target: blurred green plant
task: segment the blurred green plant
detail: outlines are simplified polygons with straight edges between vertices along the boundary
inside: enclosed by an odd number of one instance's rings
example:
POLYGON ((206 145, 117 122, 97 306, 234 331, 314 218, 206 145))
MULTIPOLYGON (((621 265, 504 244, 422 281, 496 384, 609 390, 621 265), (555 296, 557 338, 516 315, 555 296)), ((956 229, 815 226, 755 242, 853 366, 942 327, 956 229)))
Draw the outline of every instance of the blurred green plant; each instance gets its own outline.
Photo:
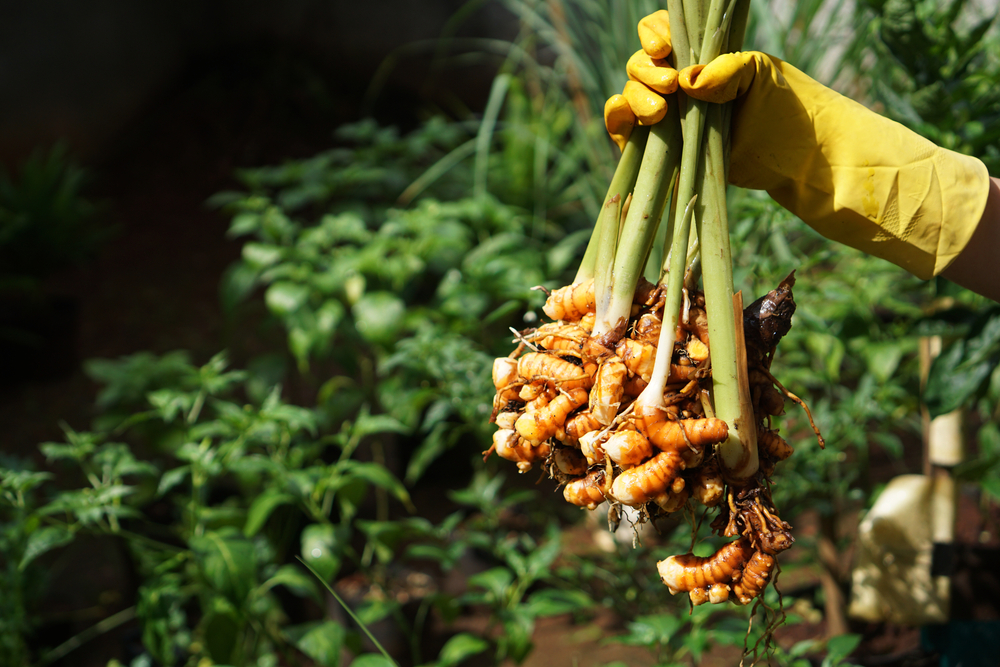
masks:
POLYGON ((309 372, 313 360, 332 362, 337 371, 319 390, 331 422, 351 417, 364 402, 400 423, 399 432, 418 435, 423 444, 411 455, 405 479, 415 482, 434 460, 466 434, 486 442, 492 390, 488 370, 509 327, 523 328, 540 306, 543 296, 531 288, 565 272, 582 238, 549 225, 537 229, 523 210, 486 195, 438 201, 429 189, 408 208, 361 206, 355 194, 345 203, 340 187, 355 189, 357 181, 351 174, 364 174, 368 191, 398 190, 400 174, 407 174, 408 160, 417 161, 431 141, 425 137, 450 135, 436 122, 390 145, 387 134, 364 123, 341 130, 341 136, 356 142, 353 148, 340 149, 336 161, 311 161, 308 170, 298 164, 241 174, 251 193, 217 197, 234 214, 230 235, 251 237, 243 247, 242 259, 223 280, 223 299, 231 308, 260 289, 270 313, 285 327, 289 349, 302 372, 309 372), (385 166, 385 153, 405 156, 391 168, 385 166), (345 175, 342 162, 353 166, 345 175))
POLYGON ((330 619, 289 623, 288 596, 323 603, 317 581, 294 561, 301 560, 326 588, 347 573, 362 573, 374 594, 351 604, 361 628, 390 618, 410 640, 412 664, 425 664, 420 638, 430 609, 451 621, 468 605, 485 607, 502 632, 478 637, 465 632, 449 639, 433 664, 450 667, 493 646, 498 659, 521 661, 529 654, 535 618, 588 610, 593 601, 553 574, 552 564, 562 551, 557 528, 539 512, 528 526, 512 534, 508 522, 536 493, 520 491, 503 492, 503 477, 480 472, 467 488, 450 494, 459 508, 436 525, 418 516, 391 517, 399 512, 380 502, 374 490, 382 490, 402 509, 413 508, 407 489, 381 464, 356 458, 360 447, 400 427, 393 419, 363 411, 331 433, 322 433, 316 411, 284 403, 276 386, 261 400, 242 401, 239 396, 253 393, 247 372, 229 370, 222 354, 197 368, 177 354, 92 364, 102 378, 111 379, 98 400, 110 408, 120 401, 133 405, 132 414, 114 428, 88 432, 66 431, 66 442, 41 444, 41 451, 66 480, 55 486, 53 473, 34 471, 20 461, 5 461, 0 470, 0 514, 3 518, 4 569, 0 581, 4 596, 0 657, 5 665, 49 664, 83 643, 78 636, 33 658, 25 640, 46 621, 44 610, 29 608, 42 597, 49 553, 66 547, 81 535, 108 535, 125 543, 142 580, 134 606, 115 615, 122 622, 138 617, 146 656, 157 664, 295 664, 339 665, 342 651, 364 652, 359 630, 330 619), (399 567, 429 567, 447 572, 461 565, 475 549, 485 566, 467 580, 468 592, 448 595, 431 586, 416 599, 419 607, 411 616, 395 593, 399 567), (126 384, 154 386, 137 405, 126 384), (169 524, 158 523, 148 512, 152 506, 172 517, 169 524), (142 447, 128 447, 138 432, 142 447), (132 452, 148 449, 148 461, 132 452))
POLYGON ((0 170, 0 280, 9 287, 12 282, 36 281, 89 257, 107 234, 95 225, 99 208, 84 194, 92 176, 72 159, 65 144, 58 143, 47 151, 37 150, 18 168, 16 176, 0 170))
POLYGON ((859 13, 868 29, 860 35, 864 45, 877 57, 869 59, 874 66, 866 72, 873 100, 883 104, 886 113, 940 145, 982 159, 993 174, 1000 170, 1000 149, 996 146, 1000 133, 1000 94, 994 83, 1000 73, 1000 44, 996 38, 996 12, 966 0, 953 0, 943 3, 924 0, 868 0, 859 4, 859 13))
MULTIPOLYGON (((963 0, 942 4, 913 0, 871 0, 858 11, 870 19, 870 29, 864 34, 866 46, 878 56, 871 74, 872 95, 891 116, 943 146, 982 159, 992 174, 1000 172, 1000 154, 996 145, 1000 132, 1000 94, 993 83, 1000 75, 1000 44, 995 13, 963 0)), ((978 483, 993 499, 1000 499, 1000 378, 1000 337, 997 332, 1000 321, 1000 307, 939 280, 940 307, 916 325, 922 335, 943 337, 946 347, 932 364, 923 396, 932 417, 965 407, 977 432, 972 456, 955 471, 959 479, 978 483)))

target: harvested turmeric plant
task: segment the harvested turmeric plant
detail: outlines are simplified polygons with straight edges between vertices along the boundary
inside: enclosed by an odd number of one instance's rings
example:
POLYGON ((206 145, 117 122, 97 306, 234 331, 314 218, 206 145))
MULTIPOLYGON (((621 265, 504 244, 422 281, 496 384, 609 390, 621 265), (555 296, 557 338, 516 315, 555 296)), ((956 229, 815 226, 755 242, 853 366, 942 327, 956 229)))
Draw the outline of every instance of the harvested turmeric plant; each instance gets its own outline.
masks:
POLYGON ((772 417, 782 414, 786 397, 805 406, 772 376, 770 369, 779 340, 789 331, 794 310, 794 275, 744 309, 740 293, 734 294, 725 201, 726 146, 730 108, 687 97, 683 91, 685 69, 741 47, 749 0, 741 0, 726 14, 727 2, 705 2, 704 12, 684 14, 680 1, 639 22, 640 50, 627 63, 628 85, 605 106, 607 130, 623 153, 575 281, 549 293, 543 312, 553 321, 518 333, 512 354, 494 361, 493 379, 496 390, 492 418, 498 428, 489 452, 515 463, 522 473, 538 466, 562 487, 566 502, 591 510, 606 502, 615 514, 622 505, 637 508, 642 521, 697 505, 716 508, 713 531, 731 540, 711 556, 675 555, 659 563, 660 577, 672 593, 688 593, 692 604, 731 602, 746 605, 758 597, 775 575, 777 554, 794 544, 791 527, 781 519, 771 499, 768 482, 778 463, 792 455, 793 448, 772 425, 772 417), (662 265, 647 267, 658 224, 667 225, 662 265))

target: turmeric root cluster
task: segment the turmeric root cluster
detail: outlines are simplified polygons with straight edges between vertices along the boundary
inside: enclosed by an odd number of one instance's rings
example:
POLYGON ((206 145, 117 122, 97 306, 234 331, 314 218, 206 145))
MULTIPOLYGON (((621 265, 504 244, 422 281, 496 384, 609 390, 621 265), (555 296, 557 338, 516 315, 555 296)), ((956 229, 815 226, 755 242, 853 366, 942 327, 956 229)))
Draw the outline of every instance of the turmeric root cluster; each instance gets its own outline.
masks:
MULTIPOLYGON (((703 295, 685 289, 662 407, 649 407, 634 401, 650 382, 660 334, 664 303, 660 288, 644 281, 635 292, 630 319, 602 336, 593 336, 595 304, 593 280, 558 289, 549 295, 543 311, 554 321, 518 333, 518 347, 508 356, 494 360, 493 379, 496 390, 493 418, 498 428, 489 452, 516 463, 522 473, 538 465, 562 485, 565 501, 592 510, 603 502, 639 508, 643 520, 682 509, 692 502, 709 507, 722 506, 720 517, 713 525, 720 536, 739 537, 711 557, 676 556, 661 563, 661 576, 672 592, 687 591, 693 603, 734 601, 745 605, 763 590, 774 566, 774 554, 792 544, 790 527, 779 519, 762 484, 778 462, 790 456, 792 449, 770 425, 770 416, 782 413, 784 400, 769 371, 774 346, 787 329, 764 339, 752 331, 746 340, 752 399, 758 422, 758 438, 762 475, 741 489, 726 485, 714 447, 728 437, 727 422, 714 418, 710 399, 711 369, 710 346, 703 295)), ((781 313, 772 308, 763 315, 769 326, 787 323, 794 308, 789 278, 783 285, 781 313)), ((766 297, 747 309, 749 326, 757 326, 766 297)), ((781 287, 768 295, 770 308, 781 287)))
POLYGON ((661 579, 672 593, 687 592, 693 605, 699 605, 707 602, 720 603, 731 599, 740 604, 749 604, 766 586, 776 565, 775 555, 791 546, 794 540, 790 532, 792 527, 778 517, 768 494, 762 487, 752 485, 737 489, 730 487, 726 491, 727 500, 722 511, 712 524, 713 531, 724 537, 739 536, 737 540, 726 544, 710 557, 699 557, 689 554, 670 557, 658 563, 658 569, 661 579))

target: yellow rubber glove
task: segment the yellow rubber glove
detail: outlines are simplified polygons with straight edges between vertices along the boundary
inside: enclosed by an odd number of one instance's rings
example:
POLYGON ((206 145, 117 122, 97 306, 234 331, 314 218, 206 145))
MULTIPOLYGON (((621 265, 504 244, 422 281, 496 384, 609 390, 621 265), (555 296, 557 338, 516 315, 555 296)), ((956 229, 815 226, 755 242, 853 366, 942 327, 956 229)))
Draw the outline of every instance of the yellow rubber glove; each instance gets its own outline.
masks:
POLYGON ((679 86, 692 97, 718 103, 734 100, 729 182, 742 187, 766 190, 775 200, 826 237, 890 261, 925 280, 939 273, 965 248, 985 209, 990 181, 986 167, 979 160, 940 147, 900 125, 827 88, 781 60, 758 52, 725 54, 705 66, 692 66, 680 72, 679 86))
POLYGON ((623 151, 637 119, 629 103, 623 95, 614 95, 605 102, 604 115, 606 128, 609 134, 621 151, 623 151))
POLYGON ((638 25, 638 32, 643 49, 636 52, 628 61, 626 68, 629 79, 620 95, 611 96, 605 105, 604 114, 607 131, 622 151, 635 124, 652 125, 660 121, 667 111, 667 100, 663 97, 676 91, 678 73, 664 59, 670 54, 671 48, 669 17, 665 10, 660 10, 643 18, 638 25))

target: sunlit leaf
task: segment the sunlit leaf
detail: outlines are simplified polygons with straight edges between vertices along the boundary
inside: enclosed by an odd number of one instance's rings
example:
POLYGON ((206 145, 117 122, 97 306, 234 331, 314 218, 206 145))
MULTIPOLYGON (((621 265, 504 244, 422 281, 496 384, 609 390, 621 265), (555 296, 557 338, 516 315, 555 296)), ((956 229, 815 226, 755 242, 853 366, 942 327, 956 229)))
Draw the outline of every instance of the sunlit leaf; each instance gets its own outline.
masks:
POLYGON ((261 494, 254 498, 247 512, 246 522, 243 531, 245 536, 252 537, 264 526, 268 518, 274 510, 283 505, 295 502, 294 497, 275 487, 269 487, 261 494))
POLYGON ((51 550, 65 545, 71 542, 74 537, 73 533, 64 526, 46 526, 36 530, 29 535, 25 544, 24 551, 18 569, 23 570, 35 559, 51 550))
POLYGON ((311 623, 285 628, 284 633, 297 648, 310 658, 323 667, 338 667, 341 663, 341 654, 346 636, 346 631, 342 626, 332 621, 324 621, 311 623))
POLYGON ((337 544, 337 536, 333 526, 324 524, 311 524, 303 530, 301 540, 301 554, 306 563, 315 570, 327 583, 331 582, 340 566, 340 549, 337 544))
POLYGON ((270 310, 277 315, 282 316, 293 313, 303 306, 309 296, 309 287, 305 285, 285 281, 273 283, 265 292, 265 301, 270 310))

